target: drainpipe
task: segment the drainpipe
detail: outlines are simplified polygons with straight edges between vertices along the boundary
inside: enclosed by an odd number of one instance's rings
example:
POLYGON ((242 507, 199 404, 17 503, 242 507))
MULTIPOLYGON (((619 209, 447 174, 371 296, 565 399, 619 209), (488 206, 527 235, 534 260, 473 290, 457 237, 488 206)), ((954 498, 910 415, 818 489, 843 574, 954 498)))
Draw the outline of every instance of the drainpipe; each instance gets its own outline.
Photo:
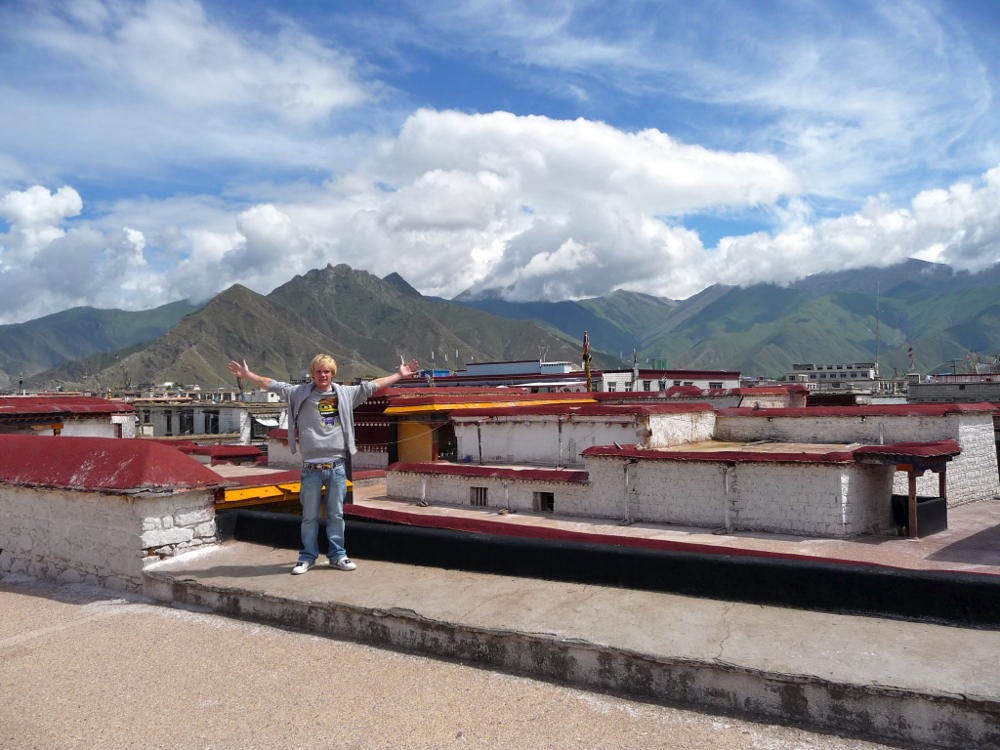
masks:
POLYGON ((731 512, 733 508, 734 499, 730 497, 734 492, 735 478, 733 475, 735 471, 735 464, 729 463, 723 469, 724 493, 724 525, 726 533, 731 533, 732 529, 732 523, 731 512))
POLYGON ((477 442, 478 448, 479 464, 482 465, 483 463, 482 442, 481 437, 481 425, 483 420, 481 419, 476 421, 477 433, 477 442))
POLYGON ((624 518, 620 525, 628 526, 634 522, 631 516, 629 478, 629 466, 639 463, 637 458, 628 458, 623 465, 624 491, 624 518))

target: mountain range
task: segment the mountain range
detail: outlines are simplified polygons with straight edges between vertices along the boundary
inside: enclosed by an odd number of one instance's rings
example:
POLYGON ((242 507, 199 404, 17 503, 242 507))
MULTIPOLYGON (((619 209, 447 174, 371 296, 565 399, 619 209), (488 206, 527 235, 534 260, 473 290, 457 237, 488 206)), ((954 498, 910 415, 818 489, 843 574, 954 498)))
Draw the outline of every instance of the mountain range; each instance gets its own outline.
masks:
MULTIPOLYGON (((233 285, 144 343, 45 366, 45 358, 55 354, 53 346, 38 350, 34 373, 24 379, 27 386, 104 389, 168 382, 215 388, 236 384, 225 366, 232 359, 245 359, 254 371, 283 381, 304 377, 307 364, 318 351, 332 354, 338 361, 338 379, 346 381, 393 372, 403 358, 417 357, 424 367, 456 368, 468 361, 538 359, 580 360, 579 342, 547 325, 525 320, 512 320, 421 295, 395 274, 383 279, 345 265, 329 266, 295 277, 264 296, 240 285, 233 285)), ((609 356, 597 355, 594 367, 615 364, 609 356)), ((63 323, 85 314, 77 309, 63 323)), ((0 365, 11 377, 4 358, 0 355, 0 365)))
POLYGON ((401 356, 416 356, 425 367, 456 369, 471 361, 535 359, 579 361, 582 332, 588 330, 595 353, 594 368, 631 366, 633 351, 644 368, 660 358, 671 368, 739 370, 746 375, 779 376, 796 362, 880 361, 883 375, 961 369, 971 351, 991 358, 1000 351, 1000 263, 975 274, 956 272, 944 265, 911 260, 893 266, 817 274, 788 285, 711 286, 685 301, 618 290, 604 297, 561 302, 509 302, 494 294, 460 295, 452 301, 423 296, 396 273, 382 278, 341 265, 312 270, 263 295, 236 284, 200 306, 184 301, 141 312, 76 308, 21 324, 0 326, 0 389, 11 389, 21 377, 29 387, 108 388, 168 381, 214 387, 234 384, 224 365, 232 358, 245 359, 255 371, 281 379, 300 378, 311 355, 323 350, 337 357, 342 381, 394 371, 401 356))

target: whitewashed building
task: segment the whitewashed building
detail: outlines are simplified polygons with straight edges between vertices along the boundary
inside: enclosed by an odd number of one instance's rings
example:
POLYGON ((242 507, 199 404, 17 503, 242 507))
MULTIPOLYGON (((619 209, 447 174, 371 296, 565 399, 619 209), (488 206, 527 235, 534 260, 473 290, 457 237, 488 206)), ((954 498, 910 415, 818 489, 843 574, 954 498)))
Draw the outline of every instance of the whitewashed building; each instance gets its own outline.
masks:
POLYGON ((796 408, 713 408, 707 404, 640 404, 612 406, 595 404, 528 406, 465 410, 451 414, 461 462, 399 462, 387 468, 387 492, 392 497, 485 507, 717 528, 726 531, 762 531, 832 537, 895 532, 891 495, 902 494, 915 506, 917 492, 938 497, 943 487, 951 505, 994 497, 1000 491, 992 433, 992 405, 951 405, 796 408))
POLYGON ((45 395, 0 397, 0 434, 64 435, 62 436, 128 438, 136 437, 136 417, 132 405, 123 402, 88 396, 51 394, 45 395))

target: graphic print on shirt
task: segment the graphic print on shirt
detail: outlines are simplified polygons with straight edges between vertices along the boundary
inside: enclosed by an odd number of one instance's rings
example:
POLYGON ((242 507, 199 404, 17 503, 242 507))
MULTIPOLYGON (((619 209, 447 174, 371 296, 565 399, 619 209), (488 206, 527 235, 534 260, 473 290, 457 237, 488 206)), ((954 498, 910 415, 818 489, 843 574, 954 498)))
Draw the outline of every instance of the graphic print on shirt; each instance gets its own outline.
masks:
POLYGON ((327 427, 332 427, 337 424, 338 412, 338 403, 337 396, 334 395, 329 397, 323 398, 318 401, 318 407, 322 424, 327 427))

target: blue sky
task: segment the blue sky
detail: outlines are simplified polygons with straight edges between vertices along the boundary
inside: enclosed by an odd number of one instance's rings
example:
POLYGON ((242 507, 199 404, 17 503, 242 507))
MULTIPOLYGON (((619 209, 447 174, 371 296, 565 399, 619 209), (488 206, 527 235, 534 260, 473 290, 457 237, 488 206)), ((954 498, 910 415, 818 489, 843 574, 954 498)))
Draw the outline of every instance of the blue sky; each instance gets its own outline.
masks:
POLYGON ((1000 260, 1000 106, 996 101, 1000 4, 992 0, 676 2, 279 2, 203 0, 7 0, 0 13, 0 323, 19 322, 77 305, 142 309, 182 298, 204 299, 238 282, 262 293, 313 267, 342 263, 382 276, 396 271, 425 294, 449 297, 466 290, 495 289, 512 300, 565 299, 602 295, 620 288, 681 299, 713 283, 787 282, 814 272, 923 258, 974 271, 1000 260))

